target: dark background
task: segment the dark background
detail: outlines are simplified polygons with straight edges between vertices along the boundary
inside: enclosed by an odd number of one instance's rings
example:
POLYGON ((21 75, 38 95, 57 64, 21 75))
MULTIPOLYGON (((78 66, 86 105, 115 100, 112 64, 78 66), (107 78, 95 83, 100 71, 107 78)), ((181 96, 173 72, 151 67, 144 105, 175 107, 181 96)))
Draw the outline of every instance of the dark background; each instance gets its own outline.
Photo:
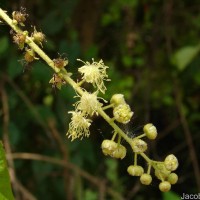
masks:
MULTIPOLYGON (((13 188, 17 200, 30 199, 47 200, 82 199, 88 200, 103 199, 129 199, 140 200, 147 199, 151 200, 158 199, 180 199, 177 195, 196 193, 200 191, 199 160, 200 148, 199 144, 200 134, 199 130, 200 118, 199 108, 200 96, 200 59, 199 55, 200 27, 200 0, 170 0, 166 1, 158 0, 118 0, 114 1, 106 0, 62 0, 6 1, 0 0, 0 6, 11 16, 12 11, 25 7, 29 15, 25 28, 31 32, 34 26, 45 33, 47 42, 43 45, 45 52, 52 58, 58 57, 58 53, 67 57, 69 61, 68 70, 72 72, 75 80, 80 76, 76 71, 81 64, 75 60, 78 58, 89 61, 102 59, 109 68, 108 72, 111 82, 107 82, 107 91, 104 98, 108 100, 114 93, 123 93, 135 114, 129 126, 121 127, 131 135, 141 133, 141 127, 146 123, 151 122, 157 127, 159 134, 157 140, 149 142, 149 149, 147 154, 155 160, 163 160, 166 155, 173 153, 179 158, 179 166, 177 173, 179 177, 179 182, 173 186, 171 192, 163 194, 158 189, 159 182, 154 178, 151 186, 144 186, 139 183, 139 178, 129 176, 126 171, 127 167, 133 162, 132 150, 127 146, 129 152, 126 158, 122 160, 116 160, 103 156, 100 148, 102 140, 111 138, 112 129, 99 117, 95 118, 91 128, 91 137, 72 142, 65 136, 71 116, 68 111, 73 110, 73 106, 75 93, 69 85, 64 86, 61 90, 54 90, 48 81, 53 77, 53 72, 42 60, 36 61, 30 65, 23 64, 23 54, 13 42, 9 27, 1 22, 0 29, 0 79, 1 101, 0 115, 2 123, 0 125, 0 136, 3 140, 7 152, 16 153, 8 160, 12 175, 13 188), (21 152, 31 153, 25 161, 25 154, 15 154, 21 152), (65 164, 58 162, 63 159, 65 164)), ((139 158, 139 162, 145 166, 143 160, 139 158)))

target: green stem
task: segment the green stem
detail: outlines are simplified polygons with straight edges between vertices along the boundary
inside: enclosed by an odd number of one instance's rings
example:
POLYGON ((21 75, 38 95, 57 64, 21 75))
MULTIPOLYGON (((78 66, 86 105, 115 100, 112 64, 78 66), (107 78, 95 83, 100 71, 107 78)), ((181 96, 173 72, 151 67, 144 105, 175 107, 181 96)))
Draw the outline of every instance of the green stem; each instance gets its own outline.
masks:
POLYGON ((119 134, 118 139, 118 146, 121 142, 121 136, 119 134))
POLYGON ((137 138, 139 139, 146 136, 146 134, 142 134, 136 137, 137 138))
POLYGON ((105 110, 113 107, 113 104, 109 104, 109 105, 103 107, 102 109, 105 110))
POLYGON ((139 154, 135 153, 134 154, 134 164, 136 167, 137 163, 137 155, 139 154))
POLYGON ((113 135, 111 140, 114 141, 117 134, 116 130, 113 135))

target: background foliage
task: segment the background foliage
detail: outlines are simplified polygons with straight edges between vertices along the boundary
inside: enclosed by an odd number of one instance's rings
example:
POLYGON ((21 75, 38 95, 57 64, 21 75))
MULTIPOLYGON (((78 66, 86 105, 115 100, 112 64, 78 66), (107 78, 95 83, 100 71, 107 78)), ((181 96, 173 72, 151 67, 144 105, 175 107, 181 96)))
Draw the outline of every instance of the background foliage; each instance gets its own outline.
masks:
POLYGON ((99 118, 95 119, 96 123, 92 125, 91 137, 82 141, 69 142, 65 135, 70 118, 67 112, 72 109, 74 91, 66 85, 61 91, 54 90, 48 82, 52 76, 52 72, 41 60, 30 66, 23 65, 21 61, 23 56, 12 43, 9 27, 1 23, 0 28, 0 76, 1 102, 0 116, 4 122, 0 124, 0 136, 5 144, 7 153, 13 152, 14 164, 12 159, 8 162, 10 167, 14 170, 12 181, 16 199, 68 199, 133 199, 138 200, 147 199, 177 199, 184 193, 194 193, 200 191, 199 158, 198 154, 200 150, 198 143, 200 135, 199 130, 200 115, 199 110, 200 95, 199 91, 200 81, 200 58, 199 54, 200 16, 200 4, 198 0, 191 1, 187 0, 166 1, 158 0, 119 0, 113 1, 89 0, 41 1, 18 1, 11 0, 0 2, 1 7, 11 13, 22 6, 26 8, 29 15, 27 24, 32 32, 34 26, 45 33, 48 41, 43 47, 50 57, 55 58, 60 54, 65 54, 69 60, 69 70, 73 72, 75 77, 79 76, 77 69, 78 64, 76 57, 85 60, 98 59, 102 58, 109 67, 109 76, 113 82, 107 84, 106 100, 110 98, 113 93, 124 93, 126 98, 135 112, 134 119, 129 126, 123 127, 128 133, 133 135, 137 133, 145 123, 150 122, 156 125, 160 135, 157 140, 151 143, 148 154, 154 158, 162 160, 167 154, 172 153, 176 155, 181 163, 177 172, 179 176, 179 183, 172 187, 172 192, 161 194, 158 189, 158 184, 155 180, 152 185, 147 187, 140 184, 138 178, 131 177, 127 174, 126 169, 133 159, 131 154, 121 162, 103 156, 100 149, 101 141, 105 138, 111 137, 111 129, 99 118), (24 154, 15 154, 19 152, 35 153, 29 155, 27 161, 24 154), (5 121, 5 114, 10 117, 5 121), (44 156, 39 158, 38 154, 44 156))

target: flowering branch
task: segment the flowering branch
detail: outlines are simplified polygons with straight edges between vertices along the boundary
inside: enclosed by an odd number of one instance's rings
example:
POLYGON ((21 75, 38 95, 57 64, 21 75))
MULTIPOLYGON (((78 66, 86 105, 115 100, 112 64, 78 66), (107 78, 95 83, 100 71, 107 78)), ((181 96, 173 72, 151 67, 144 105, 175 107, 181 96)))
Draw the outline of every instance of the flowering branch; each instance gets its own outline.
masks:
POLYGON ((55 76, 49 81, 60 89, 63 84, 67 83, 72 86, 78 95, 79 100, 74 105, 76 110, 67 112, 73 115, 69 124, 69 129, 66 135, 73 141, 78 138, 89 137, 90 133, 89 128, 92 122, 91 116, 95 115, 99 115, 105 119, 105 120, 114 130, 112 139, 103 141, 101 146, 103 154, 116 158, 123 159, 126 155, 126 147, 120 144, 122 138, 131 146, 134 156, 134 164, 129 166, 127 170, 130 175, 135 176, 140 176, 141 183, 148 186, 152 180, 152 176, 150 175, 151 167, 154 168, 156 177, 162 181, 159 185, 159 189, 164 192, 169 191, 171 187, 171 184, 175 184, 179 178, 175 173, 171 173, 178 167, 178 159, 173 155, 168 155, 162 163, 151 159, 144 153, 147 149, 147 143, 141 138, 146 137, 151 140, 154 140, 157 136, 157 131, 155 126, 150 123, 145 125, 143 129, 144 133, 134 138, 130 138, 115 122, 126 124, 130 121, 134 113, 132 112, 130 107, 126 102, 123 94, 114 94, 111 99, 109 105, 104 106, 99 100, 103 98, 97 97, 100 92, 104 94, 106 91, 106 87, 103 81, 109 81, 107 73, 108 66, 105 66, 103 60, 97 62, 92 59, 92 63, 81 61, 83 60, 77 59, 85 64, 77 70, 82 74, 82 80, 76 83, 70 76, 72 75, 64 68, 68 64, 68 60, 62 58, 52 59, 48 57, 41 47, 45 39, 44 33, 38 32, 34 27, 34 32, 30 35, 27 31, 23 31, 20 27, 23 27, 27 16, 24 9, 23 11, 14 11, 12 14, 12 20, 0 7, 0 18, 4 20, 15 32, 13 36, 13 41, 18 45, 19 49, 25 51, 24 58, 26 62, 32 62, 37 59, 36 54, 41 58, 55 71, 55 76), (143 167, 138 165, 137 162, 138 154, 148 163, 147 173, 144 173, 143 167), (96 91, 90 93, 80 86, 85 82, 92 84, 96 91), (105 109, 113 108, 113 118, 106 114, 105 109), (114 142, 117 135, 118 137, 118 142, 114 142))

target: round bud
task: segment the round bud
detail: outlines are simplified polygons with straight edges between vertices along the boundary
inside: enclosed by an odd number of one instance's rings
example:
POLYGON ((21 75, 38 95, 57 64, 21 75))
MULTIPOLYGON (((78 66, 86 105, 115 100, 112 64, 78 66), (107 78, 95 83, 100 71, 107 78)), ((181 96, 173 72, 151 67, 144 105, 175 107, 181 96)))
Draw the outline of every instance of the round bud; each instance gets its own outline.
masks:
POLYGON ((143 167, 136 165, 131 165, 127 168, 127 172, 132 176, 141 176, 144 172, 144 171, 143 167))
POLYGON ((133 152, 137 153, 141 153, 146 151, 147 149, 147 143, 141 139, 135 138, 134 138, 131 143, 131 146, 133 150, 133 152))
POLYGON ((115 107, 114 106, 113 113, 115 120, 119 122, 124 124, 128 123, 133 115, 133 112, 131 110, 129 105, 127 104, 121 104, 119 105, 115 107))
POLYGON ((152 181, 152 176, 149 174, 145 173, 141 175, 140 179, 141 183, 145 185, 149 185, 152 181))
POLYGON ((165 180, 168 176, 170 173, 170 171, 166 169, 165 165, 163 164, 165 163, 157 163, 156 166, 155 171, 155 175, 158 179, 162 180, 163 178, 165 180))
POLYGON ((105 155, 107 156, 108 155, 115 158, 120 159, 118 158, 123 159, 126 155, 126 148, 122 145, 115 142, 111 140, 104 140, 102 143, 101 147, 104 154, 105 155))
POLYGON ((124 97, 124 95, 122 94, 114 94, 111 98, 110 103, 113 104, 115 105, 113 106, 117 106, 121 104, 126 104, 124 97))
POLYGON ((147 137, 148 138, 152 140, 154 140, 157 136, 157 129, 156 128, 153 124, 149 123, 145 125, 143 129, 143 130, 147 137))
POLYGON ((175 156, 172 154, 171 154, 167 156, 164 161, 165 166, 167 170, 172 171, 176 170, 178 166, 178 161, 176 157, 177 156, 175 156))
POLYGON ((172 173, 168 175, 170 176, 167 177, 167 181, 171 184, 176 184, 178 180, 178 175, 176 173, 172 173))
POLYGON ((168 192, 171 188, 171 185, 168 181, 164 181, 160 183, 159 186, 160 191, 164 192, 168 192))
POLYGON ((119 144, 118 145, 116 149, 115 149, 111 155, 111 157, 117 158, 118 160, 118 158, 123 159, 126 155, 126 149, 123 145, 119 144))
POLYGON ((111 140, 104 140, 101 145, 102 150, 105 156, 106 155, 110 155, 114 152, 112 151, 115 151, 117 147, 117 143, 111 140))

